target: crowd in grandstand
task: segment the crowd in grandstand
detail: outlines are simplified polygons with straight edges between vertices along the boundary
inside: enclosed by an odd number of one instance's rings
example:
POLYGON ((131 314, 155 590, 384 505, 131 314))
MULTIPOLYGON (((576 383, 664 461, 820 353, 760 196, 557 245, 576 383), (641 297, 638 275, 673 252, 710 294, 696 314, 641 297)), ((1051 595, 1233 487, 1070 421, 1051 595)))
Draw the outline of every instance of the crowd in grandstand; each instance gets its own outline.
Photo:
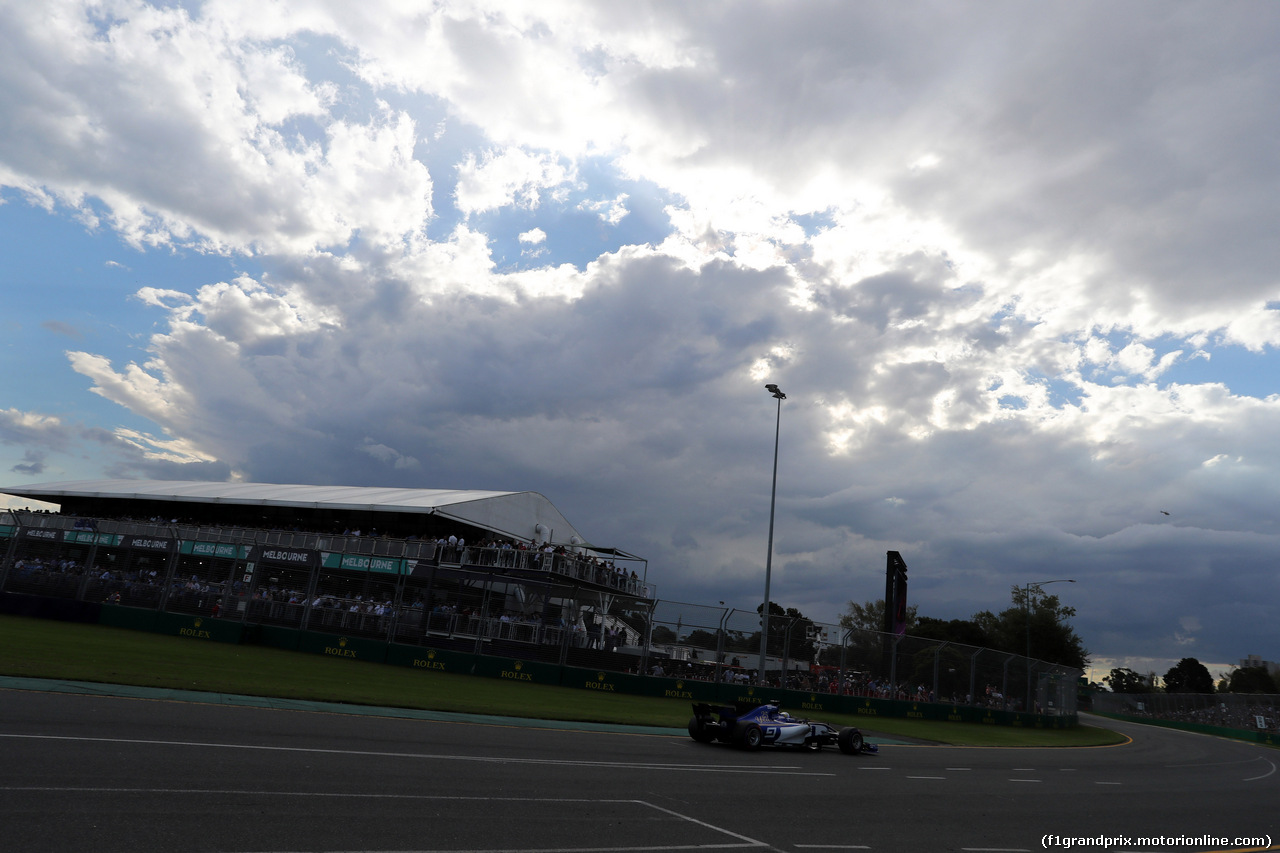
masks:
MULTIPOLYGON (((651 597, 652 593, 637 574, 579 546, 519 540, 511 538, 490 538, 470 547, 462 536, 453 533, 425 540, 436 545, 435 562, 490 569, 518 569, 554 574, 611 588, 630 595, 651 597)), ((82 571, 78 568, 46 566, 37 560, 33 565, 21 567, 19 575, 28 570, 43 574, 52 571, 82 571)), ((195 524, 189 520, 176 518, 167 519, 157 516, 146 519, 114 519, 159 524, 195 524)), ((358 527, 344 527, 338 536, 361 537, 366 534, 358 527)), ((75 529, 86 529, 97 524, 94 520, 76 517, 74 524, 75 529)), ((368 535, 387 539, 389 534, 372 529, 368 535)), ((419 540, 417 535, 408 535, 405 540, 419 540)), ((251 528, 277 532, 279 528, 251 528)), ((297 529, 288 532, 309 532, 297 529)), ((105 600, 109 593, 98 600, 105 600)), ((122 591, 114 588, 110 592, 122 591)))
POLYGON ((84 600, 99 601, 105 600, 137 602, 158 600, 160 586, 164 581, 155 570, 143 567, 131 569, 105 569, 97 565, 87 568, 74 559, 31 557, 15 560, 8 584, 14 588, 30 588, 55 594, 77 593, 83 588, 84 600))
POLYGON ((507 569, 522 568, 565 575, 638 595, 645 594, 639 577, 633 569, 629 574, 625 568, 589 552, 583 553, 577 547, 499 538, 483 540, 478 546, 468 547, 463 539, 451 536, 436 541, 441 562, 507 569))

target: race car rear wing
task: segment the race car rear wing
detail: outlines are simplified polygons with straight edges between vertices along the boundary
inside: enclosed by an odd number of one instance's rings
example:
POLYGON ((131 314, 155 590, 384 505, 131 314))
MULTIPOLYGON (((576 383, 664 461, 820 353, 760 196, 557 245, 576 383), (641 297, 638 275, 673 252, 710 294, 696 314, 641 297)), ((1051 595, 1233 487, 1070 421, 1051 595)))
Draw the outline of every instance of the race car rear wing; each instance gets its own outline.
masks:
POLYGON ((732 705, 712 705, 708 703, 693 703, 692 707, 695 717, 702 719, 710 719, 715 716, 719 716, 722 722, 730 722, 759 708, 763 705, 778 705, 778 701, 771 701, 763 702, 756 701, 752 702, 739 702, 732 705))

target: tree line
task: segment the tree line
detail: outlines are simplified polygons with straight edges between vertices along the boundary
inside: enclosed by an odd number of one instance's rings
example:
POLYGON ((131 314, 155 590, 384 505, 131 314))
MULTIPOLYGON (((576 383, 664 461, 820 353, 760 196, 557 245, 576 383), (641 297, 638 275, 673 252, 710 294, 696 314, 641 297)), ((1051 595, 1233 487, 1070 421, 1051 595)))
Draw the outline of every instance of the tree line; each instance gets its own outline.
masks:
POLYGON ((1162 688, 1155 683, 1157 679, 1154 673, 1142 674, 1128 668, 1115 668, 1102 680, 1113 692, 1135 694, 1163 692, 1168 693, 1248 693, 1271 694, 1280 693, 1274 678, 1265 666, 1238 667, 1216 682, 1205 665, 1194 658, 1188 657, 1182 659, 1165 673, 1161 680, 1162 688))
MULTIPOLYGON (((919 615, 917 606, 907 607, 906 633, 915 637, 996 650, 1082 670, 1088 666, 1089 652, 1070 623, 1076 609, 1065 605, 1058 598, 1033 585, 1029 588, 1013 586, 1010 606, 998 613, 985 610, 975 613, 968 619, 945 620, 919 615)), ((880 599, 861 603, 850 601, 839 621, 843 627, 871 631, 883 631, 884 601, 880 599)))

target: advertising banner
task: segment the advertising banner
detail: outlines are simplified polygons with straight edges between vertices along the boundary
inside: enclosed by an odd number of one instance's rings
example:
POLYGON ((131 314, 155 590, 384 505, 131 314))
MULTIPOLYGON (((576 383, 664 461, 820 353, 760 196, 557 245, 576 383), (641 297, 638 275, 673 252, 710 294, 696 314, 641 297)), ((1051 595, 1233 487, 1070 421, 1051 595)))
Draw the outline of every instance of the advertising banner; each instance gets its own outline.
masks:
POLYGON ((124 547, 137 550, 160 553, 169 553, 175 550, 176 540, 167 538, 161 538, 138 536, 125 536, 122 543, 124 547))
POLYGON ((290 548, 285 548, 277 546, 254 546, 254 561, 276 566, 285 566, 303 569, 315 569, 319 563, 319 553, 313 550, 290 548))

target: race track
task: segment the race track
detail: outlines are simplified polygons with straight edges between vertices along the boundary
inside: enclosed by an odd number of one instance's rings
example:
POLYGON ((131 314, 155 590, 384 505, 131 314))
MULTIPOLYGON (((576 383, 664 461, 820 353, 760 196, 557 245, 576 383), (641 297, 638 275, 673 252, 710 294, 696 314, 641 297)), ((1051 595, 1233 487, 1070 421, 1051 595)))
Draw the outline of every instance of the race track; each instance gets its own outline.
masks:
POLYGON ((1259 848, 1280 840, 1280 752, 1265 747, 1151 727, 1105 722, 1134 738, 1123 746, 1083 749, 999 749, 885 745, 878 756, 772 750, 749 753, 684 737, 453 723, 0 689, 0 851, 172 852, 177 851, 467 851, 579 851, 774 850, 807 853, 826 851, 1020 851, 1065 849, 1066 840, 1091 838, 1090 849, 1196 851, 1259 848), (1165 844, 1139 843, 1151 836, 1173 839, 1165 844))

